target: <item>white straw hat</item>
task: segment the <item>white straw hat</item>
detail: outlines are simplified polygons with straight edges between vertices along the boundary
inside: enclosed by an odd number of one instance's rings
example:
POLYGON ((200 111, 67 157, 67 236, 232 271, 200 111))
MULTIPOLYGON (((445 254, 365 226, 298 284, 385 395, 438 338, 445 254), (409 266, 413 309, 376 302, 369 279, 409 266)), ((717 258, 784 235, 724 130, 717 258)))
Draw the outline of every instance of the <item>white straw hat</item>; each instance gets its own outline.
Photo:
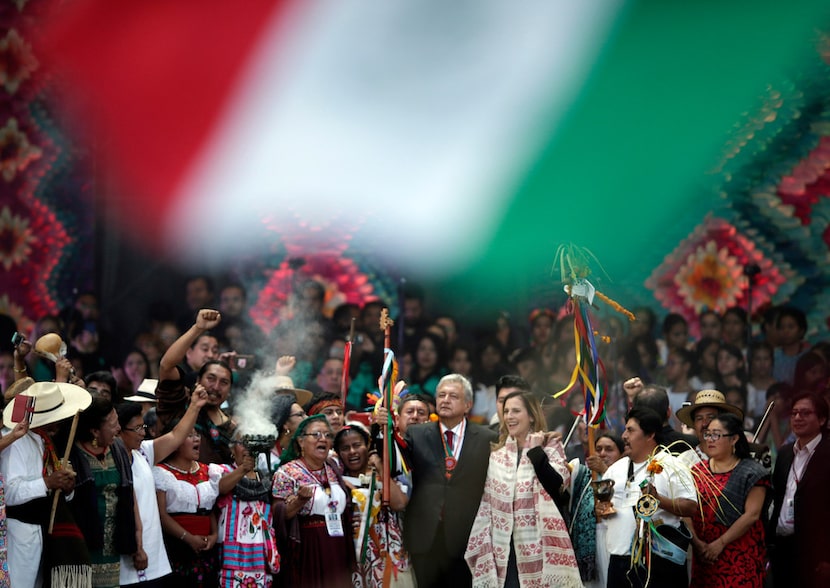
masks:
POLYGON ((155 394, 158 384, 158 379, 144 379, 138 388, 135 394, 124 398, 125 401, 140 402, 157 402, 156 394, 155 394))
MULTIPOLYGON (((37 382, 25 390, 25 395, 35 397, 33 417, 29 428, 35 428, 57 422, 75 415, 77 411, 82 411, 89 407, 92 401, 92 397, 89 392, 79 386, 67 383, 45 382, 37 382)), ((4 409, 3 416, 4 425, 8 427, 15 425, 19 421, 12 421, 14 406, 13 401, 4 409)))

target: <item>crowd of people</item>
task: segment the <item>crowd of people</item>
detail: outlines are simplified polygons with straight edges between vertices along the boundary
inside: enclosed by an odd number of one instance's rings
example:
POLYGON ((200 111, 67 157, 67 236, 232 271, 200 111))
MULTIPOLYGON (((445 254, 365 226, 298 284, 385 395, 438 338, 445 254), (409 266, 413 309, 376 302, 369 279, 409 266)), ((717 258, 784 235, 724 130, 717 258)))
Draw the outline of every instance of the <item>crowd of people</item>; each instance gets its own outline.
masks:
POLYGON ((572 316, 557 309, 534 309, 523 326, 502 312, 484 332, 471 332, 447 314, 428 319, 423 292, 409 289, 390 333, 380 321, 384 300, 340 305, 327 317, 324 288, 313 280, 300 284, 273 333, 264 333, 249 320, 244 287, 230 282, 214 297, 212 281, 202 275, 187 281, 187 313, 153 320, 126 344, 104 331, 95 295, 83 293, 67 312, 38 319, 33 332, 11 337, 17 327, 4 316, 0 372, 4 404, 0 461, 0 586, 309 586, 552 586, 651 587, 830 586, 830 555, 822 536, 830 526, 828 413, 830 342, 808 343, 805 315, 787 306, 769 308, 755 334, 743 309, 701 313, 695 325, 672 313, 659 324, 650 308, 635 309, 630 325, 615 316, 595 317, 599 354, 605 365, 605 418, 601 429, 586 426, 584 393, 572 376, 577 360, 572 316), (389 340, 397 353, 395 393, 389 406, 377 400, 389 340))

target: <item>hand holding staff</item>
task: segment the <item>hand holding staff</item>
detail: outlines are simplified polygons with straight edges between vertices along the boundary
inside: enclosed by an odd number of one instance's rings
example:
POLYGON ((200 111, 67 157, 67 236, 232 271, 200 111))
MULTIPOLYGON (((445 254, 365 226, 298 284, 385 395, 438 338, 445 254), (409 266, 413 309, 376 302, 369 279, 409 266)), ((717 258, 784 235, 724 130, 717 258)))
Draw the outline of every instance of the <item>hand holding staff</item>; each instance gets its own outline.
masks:
MULTIPOLYGON (((390 453, 392 446, 391 440, 393 435, 391 413, 389 413, 386 423, 382 425, 384 444, 382 478, 382 505, 387 508, 390 503, 390 486, 391 482, 390 465, 390 453)), ((380 326, 384 333, 384 347, 386 350, 390 349, 391 343, 391 328, 393 321, 389 318, 388 309, 384 308, 381 312, 380 322, 380 326)), ((392 411, 392 390, 395 382, 384 382, 384 389, 380 390, 384 405, 388 411, 392 411)))
MULTIPOLYGON (((78 423, 80 412, 80 410, 74 415, 67 443, 64 456, 61 462, 61 471, 67 472, 70 452, 73 445, 78 423)), ((48 528, 48 534, 52 533, 61 488, 57 488, 54 493, 53 501, 48 528)))

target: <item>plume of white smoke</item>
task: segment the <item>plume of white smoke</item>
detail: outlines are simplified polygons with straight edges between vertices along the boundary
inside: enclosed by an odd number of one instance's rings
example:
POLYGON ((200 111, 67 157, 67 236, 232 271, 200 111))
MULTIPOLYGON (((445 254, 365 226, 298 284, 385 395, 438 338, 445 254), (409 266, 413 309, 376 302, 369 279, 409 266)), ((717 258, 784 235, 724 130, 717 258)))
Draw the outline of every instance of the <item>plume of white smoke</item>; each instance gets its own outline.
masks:
POLYGON ((237 421, 238 430, 240 435, 256 435, 277 437, 278 433, 276 426, 272 421, 272 402, 277 388, 275 374, 263 371, 256 371, 253 376, 249 385, 242 393, 240 399, 235 403, 234 414, 237 421))

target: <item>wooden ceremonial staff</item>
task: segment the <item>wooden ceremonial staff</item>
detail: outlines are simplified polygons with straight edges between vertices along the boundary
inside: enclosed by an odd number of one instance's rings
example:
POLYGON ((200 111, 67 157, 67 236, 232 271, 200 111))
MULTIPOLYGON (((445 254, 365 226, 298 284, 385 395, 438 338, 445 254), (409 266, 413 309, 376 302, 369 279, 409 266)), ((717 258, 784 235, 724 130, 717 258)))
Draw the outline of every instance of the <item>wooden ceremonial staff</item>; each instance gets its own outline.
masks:
MULTIPOLYGON (((61 469, 65 469, 68 465, 70 452, 73 445, 78 423, 79 417, 81 411, 79 410, 74 415, 66 447, 64 456, 61 462, 61 469)), ((57 489, 54 494, 48 529, 48 533, 52 534, 55 516, 61 490, 57 489)))
MULTIPOLYGON (((392 396, 391 391, 395 383, 383 381, 384 389, 379 391, 383 400, 384 406, 387 411, 387 417, 386 422, 383 426, 383 435, 384 449, 383 453, 382 490, 382 506, 388 508, 390 504, 390 486, 391 482, 390 461, 391 457, 390 452, 392 445, 390 441, 392 437, 391 424, 393 407, 391 402, 392 396)), ((391 349, 391 326, 395 323, 389 317, 388 309, 384 308, 381 312, 380 323, 380 327, 384 333, 384 349, 391 349)), ((389 373, 390 377, 394 371, 391 367, 389 373)))
MULTIPOLYGON (((588 436, 588 446, 586 454, 586 458, 592 456, 595 452, 595 428, 587 424, 587 414, 586 417, 586 424, 588 436)), ((596 471, 592 469, 591 474, 592 480, 596 480, 598 475, 596 471)))

